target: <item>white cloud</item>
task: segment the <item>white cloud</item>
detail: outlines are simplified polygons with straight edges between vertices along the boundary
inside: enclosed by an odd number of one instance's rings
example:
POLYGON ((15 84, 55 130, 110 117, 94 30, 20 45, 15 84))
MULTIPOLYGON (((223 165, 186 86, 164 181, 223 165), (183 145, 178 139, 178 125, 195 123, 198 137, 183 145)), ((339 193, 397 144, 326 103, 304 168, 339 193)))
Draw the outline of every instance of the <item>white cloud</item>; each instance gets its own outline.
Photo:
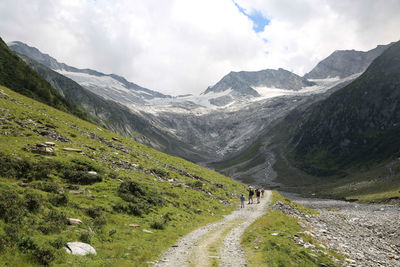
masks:
POLYGON ((260 11, 271 20, 264 32, 254 33, 252 22, 240 12, 231 0, 162 0, 121 0, 117 1, 99 0, 62 0, 58 1, 44 0, 1 0, 0 5, 0 36, 7 41, 20 40, 36 47, 63 62, 76 67, 96 69, 103 72, 119 74, 142 86, 170 94, 200 93, 230 71, 253 70, 282 67, 302 74, 308 71, 319 61, 337 49, 370 49, 379 44, 394 41, 399 38, 398 31, 400 24, 400 2, 396 0, 356 0, 352 1, 318 0, 236 0, 238 4, 250 11, 254 9, 260 11), (263 38, 268 39, 267 43, 263 43, 263 38))

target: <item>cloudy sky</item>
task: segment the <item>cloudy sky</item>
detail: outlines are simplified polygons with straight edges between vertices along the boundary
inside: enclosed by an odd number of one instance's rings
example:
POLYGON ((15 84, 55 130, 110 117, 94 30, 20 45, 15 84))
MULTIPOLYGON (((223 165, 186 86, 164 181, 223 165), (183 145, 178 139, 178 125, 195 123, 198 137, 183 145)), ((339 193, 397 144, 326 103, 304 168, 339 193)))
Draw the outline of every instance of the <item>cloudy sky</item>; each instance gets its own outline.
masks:
POLYGON ((321 60, 337 49, 369 50, 380 44, 386 44, 400 39, 400 0, 189 0, 0 0, 0 36, 7 42, 18 40, 33 46, 63 62, 79 68, 91 68, 102 72, 119 74, 142 86, 168 94, 176 95, 190 93, 199 94, 231 71, 256 70, 281 67, 302 75, 310 70, 321 60))

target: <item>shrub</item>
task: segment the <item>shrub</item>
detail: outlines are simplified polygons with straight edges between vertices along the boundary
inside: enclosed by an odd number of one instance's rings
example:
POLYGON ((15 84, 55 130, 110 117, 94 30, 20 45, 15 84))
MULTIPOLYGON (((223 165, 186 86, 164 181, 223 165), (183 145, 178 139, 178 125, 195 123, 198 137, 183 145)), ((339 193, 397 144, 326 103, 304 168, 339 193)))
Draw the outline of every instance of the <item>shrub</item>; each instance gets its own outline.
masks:
POLYGON ((53 182, 50 182, 39 181, 35 182, 32 182, 30 185, 34 188, 43 191, 51 193, 58 193, 60 190, 60 186, 57 184, 53 182))
POLYGON ((89 232, 85 231, 86 232, 82 232, 79 238, 80 241, 86 243, 90 244, 91 240, 91 234, 89 232))
POLYGON ((26 212, 25 206, 22 200, 16 192, 9 189, 2 189, 4 190, 0 190, 0 218, 1 218, 7 223, 13 222, 14 223, 21 222, 26 212))
POLYGON ((117 203, 117 204, 113 206, 113 208, 116 212, 125 213, 135 216, 142 216, 143 212, 143 208, 142 210, 138 205, 135 205, 131 203, 117 203))
POLYGON ((157 229, 161 230, 165 229, 165 223, 161 221, 153 221, 150 225, 151 228, 153 229, 157 229))
POLYGON ((27 253, 32 250, 36 250, 38 247, 38 246, 35 242, 30 236, 26 236, 19 242, 18 246, 21 252, 26 253, 27 253))
POLYGON ((192 188, 196 188, 201 189, 203 187, 203 183, 200 181, 196 181, 192 183, 191 186, 192 188))
POLYGON ((50 203, 54 206, 66 206, 68 204, 69 200, 69 198, 67 194, 65 193, 61 194, 52 194, 48 199, 50 203))
POLYGON ((70 183, 74 183, 84 185, 89 185, 97 182, 101 182, 102 181, 102 177, 98 174, 97 175, 89 174, 87 170, 68 169, 63 172, 63 178, 67 180, 70 183))
POLYGON ((64 213, 61 213, 54 210, 51 210, 44 218, 44 219, 38 228, 41 232, 45 234, 58 233, 66 227, 67 223, 67 219, 64 213))
POLYGON ((44 265, 48 265, 56 258, 52 249, 43 247, 40 247, 33 251, 33 254, 36 259, 40 264, 44 265))
POLYGON ((66 240, 62 237, 57 237, 56 239, 50 242, 50 245, 55 248, 58 249, 60 249, 65 246, 66 242, 66 240))
POLYGON ((41 206, 43 200, 41 195, 33 193, 26 193, 25 197, 25 204, 27 208, 30 212, 35 212, 39 210, 41 206))
POLYGON ((169 172, 166 171, 161 169, 152 168, 151 170, 150 168, 150 171, 157 175, 161 177, 168 178, 169 176, 169 172))
POLYGON ((121 183, 118 190, 118 193, 121 198, 130 204, 118 204, 114 208, 115 210, 124 212, 133 215, 138 216, 149 213, 151 209, 159 207, 164 206, 165 202, 159 195, 157 192, 151 190, 143 185, 133 181, 127 181, 121 183))
POLYGON ((86 210, 86 214, 92 218, 94 218, 101 217, 102 215, 102 211, 100 207, 95 207, 97 208, 90 208, 86 210))

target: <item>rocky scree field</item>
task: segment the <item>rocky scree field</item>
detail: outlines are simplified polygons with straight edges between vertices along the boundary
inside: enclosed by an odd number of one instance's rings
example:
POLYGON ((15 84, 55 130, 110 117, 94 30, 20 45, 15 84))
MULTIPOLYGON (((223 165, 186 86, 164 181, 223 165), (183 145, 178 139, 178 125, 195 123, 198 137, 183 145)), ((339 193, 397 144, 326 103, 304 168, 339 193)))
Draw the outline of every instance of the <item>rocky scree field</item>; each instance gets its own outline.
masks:
POLYGON ((33 266, 40 265, 63 266, 147 266, 180 237, 200 226, 221 219, 223 215, 233 210, 240 194, 244 192, 245 185, 181 159, 164 154, 87 122, 26 97, 1 86, 0 92, 0 262, 6 266, 33 266), (66 242, 79 241, 92 245, 97 255, 77 256, 67 253, 64 247, 66 242))

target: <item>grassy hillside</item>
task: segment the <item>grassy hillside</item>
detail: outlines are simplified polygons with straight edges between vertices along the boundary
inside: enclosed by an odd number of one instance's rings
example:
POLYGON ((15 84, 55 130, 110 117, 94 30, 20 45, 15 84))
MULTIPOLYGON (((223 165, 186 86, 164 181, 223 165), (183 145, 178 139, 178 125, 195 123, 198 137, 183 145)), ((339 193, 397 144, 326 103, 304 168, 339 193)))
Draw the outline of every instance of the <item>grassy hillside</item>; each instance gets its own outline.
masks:
POLYGON ((178 158, 166 155, 70 115, 26 97, 4 87, 0 88, 0 261, 8 266, 21 266, 47 264, 54 266, 147 266, 146 262, 153 261, 181 236, 202 225, 219 219, 233 209, 240 193, 244 192, 245 186, 228 178, 178 158), (69 241, 82 241, 90 244, 98 251, 96 256, 74 256, 66 253, 62 246, 69 241), (68 218, 80 219, 83 224, 69 225, 68 218), (130 226, 137 223, 137 229, 130 226), (152 233, 142 232, 149 229, 152 233))
POLYGON ((17 92, 37 100, 61 110, 75 115, 88 121, 89 117, 82 108, 69 102, 61 95, 45 80, 37 73, 31 69, 28 65, 13 52, 9 49, 2 39, 0 37, 0 84, 9 88, 17 92))

